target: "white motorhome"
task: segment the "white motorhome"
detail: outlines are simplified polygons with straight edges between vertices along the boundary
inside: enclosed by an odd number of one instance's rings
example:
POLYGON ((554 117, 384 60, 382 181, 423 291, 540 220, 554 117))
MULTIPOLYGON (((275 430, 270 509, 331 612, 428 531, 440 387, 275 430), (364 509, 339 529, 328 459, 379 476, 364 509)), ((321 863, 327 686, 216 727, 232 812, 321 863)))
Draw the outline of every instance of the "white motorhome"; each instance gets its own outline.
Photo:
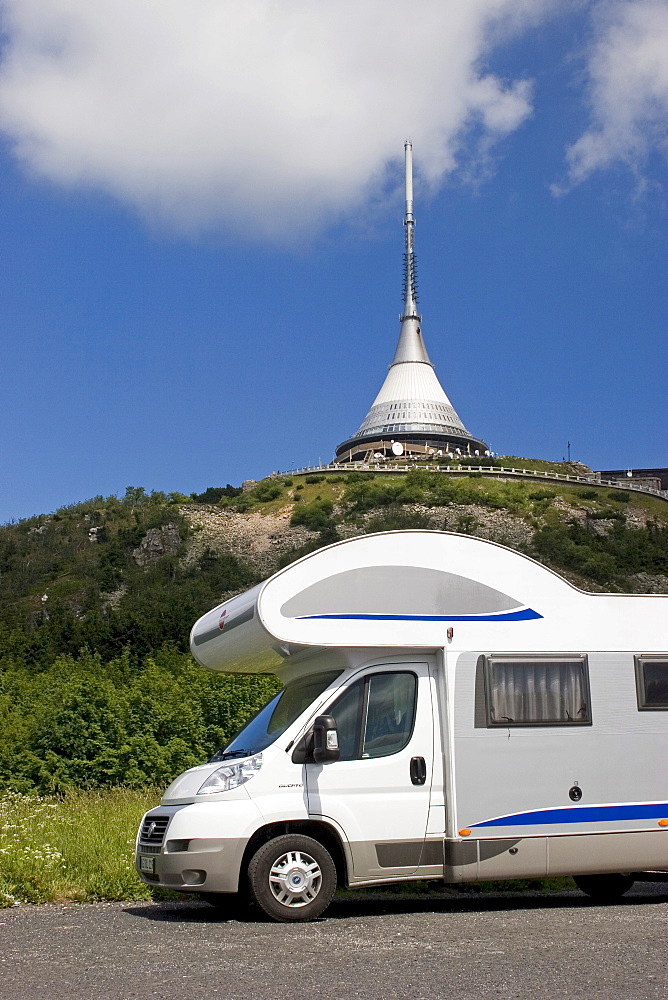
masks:
POLYGON ((594 896, 620 895, 639 877, 657 879, 668 867, 668 596, 584 594, 537 562, 493 542, 445 532, 411 530, 375 534, 340 542, 300 559, 259 585, 202 616, 191 632, 191 649, 202 666, 214 671, 276 674, 284 685, 280 693, 223 749, 177 778, 142 822, 137 839, 136 869, 148 884, 201 895, 212 902, 248 897, 276 921, 313 919, 327 907, 337 885, 352 887, 419 879, 454 883, 573 874, 580 888, 594 896))

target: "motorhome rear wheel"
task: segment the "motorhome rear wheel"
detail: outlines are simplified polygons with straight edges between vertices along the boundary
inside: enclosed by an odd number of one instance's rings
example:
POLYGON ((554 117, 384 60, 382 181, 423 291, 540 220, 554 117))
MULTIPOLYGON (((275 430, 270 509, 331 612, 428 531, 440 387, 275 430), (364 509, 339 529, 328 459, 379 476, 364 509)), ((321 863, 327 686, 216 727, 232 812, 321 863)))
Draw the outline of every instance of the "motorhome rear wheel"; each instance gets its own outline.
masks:
POLYGON ((268 917, 279 922, 294 922, 312 920, 324 912, 334 895, 337 881, 335 865, 329 852, 315 839, 300 835, 285 835, 276 838, 263 845, 251 859, 248 869, 248 883, 252 900, 268 917))
POLYGON ((631 874, 600 874, 598 875, 574 876, 574 880, 579 889, 591 897, 600 901, 616 899, 620 897, 630 890, 635 880, 631 874))

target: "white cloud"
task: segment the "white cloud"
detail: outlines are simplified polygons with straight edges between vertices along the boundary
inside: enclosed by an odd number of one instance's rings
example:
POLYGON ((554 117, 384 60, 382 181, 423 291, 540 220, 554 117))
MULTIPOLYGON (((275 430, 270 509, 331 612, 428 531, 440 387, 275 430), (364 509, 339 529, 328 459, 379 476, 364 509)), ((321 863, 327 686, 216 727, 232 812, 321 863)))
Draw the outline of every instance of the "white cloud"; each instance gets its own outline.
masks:
POLYGON ((495 43, 527 28, 561 5, 553 0, 200 0, 1 0, 5 14, 5 47, 0 73, 0 123, 17 155, 34 173, 65 185, 88 185, 105 190, 149 217, 186 230, 221 224, 274 236, 282 227, 309 228, 350 209, 381 188, 388 162, 401 156, 404 136, 413 138, 424 178, 434 184, 455 166, 467 136, 474 132, 481 150, 517 129, 531 112, 531 92, 527 81, 499 79, 480 68, 495 43))
POLYGON ((595 39, 589 54, 588 69, 592 119, 591 127, 567 150, 568 184, 553 187, 554 193, 560 193, 585 179, 595 171, 621 161, 637 172, 641 169, 648 153, 655 149, 668 150, 668 3, 664 0, 605 0, 594 11, 595 39))

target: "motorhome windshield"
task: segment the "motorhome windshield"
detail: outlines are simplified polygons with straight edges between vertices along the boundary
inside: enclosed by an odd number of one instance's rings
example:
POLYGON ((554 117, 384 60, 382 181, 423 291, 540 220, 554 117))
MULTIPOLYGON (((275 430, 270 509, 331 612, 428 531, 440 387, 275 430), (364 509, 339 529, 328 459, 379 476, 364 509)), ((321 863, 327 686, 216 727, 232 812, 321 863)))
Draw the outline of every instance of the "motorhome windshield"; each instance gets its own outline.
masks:
POLYGON ((340 675, 341 671, 329 671, 296 679, 290 683, 271 700, 240 732, 226 747, 220 749, 210 758, 211 762, 254 755, 272 744, 327 687, 340 675))

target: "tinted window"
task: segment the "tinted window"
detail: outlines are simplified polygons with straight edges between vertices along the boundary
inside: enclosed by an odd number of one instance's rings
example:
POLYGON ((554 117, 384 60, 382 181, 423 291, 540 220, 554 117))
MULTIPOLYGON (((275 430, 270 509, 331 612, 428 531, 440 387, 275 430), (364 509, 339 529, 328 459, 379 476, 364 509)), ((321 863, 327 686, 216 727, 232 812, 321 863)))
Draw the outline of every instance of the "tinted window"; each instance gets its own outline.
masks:
POLYGON ((336 719, 341 753, 340 760, 347 760, 387 756, 398 752, 406 746, 410 739, 414 725, 417 684, 417 679, 414 674, 405 672, 371 674, 356 682, 340 696, 327 712, 336 719))
POLYGON ((491 656, 486 661, 487 726, 572 725, 590 724, 591 718, 586 661, 585 657, 539 659, 538 657, 516 658, 491 656))
POLYGON ((408 742, 413 729, 416 687, 416 676, 410 673, 374 674, 369 678, 367 707, 362 757, 378 757, 390 755, 399 752, 408 742))
POLYGON ((638 706, 640 710, 668 710, 668 657, 645 657, 637 656, 636 661, 636 679, 638 706))

